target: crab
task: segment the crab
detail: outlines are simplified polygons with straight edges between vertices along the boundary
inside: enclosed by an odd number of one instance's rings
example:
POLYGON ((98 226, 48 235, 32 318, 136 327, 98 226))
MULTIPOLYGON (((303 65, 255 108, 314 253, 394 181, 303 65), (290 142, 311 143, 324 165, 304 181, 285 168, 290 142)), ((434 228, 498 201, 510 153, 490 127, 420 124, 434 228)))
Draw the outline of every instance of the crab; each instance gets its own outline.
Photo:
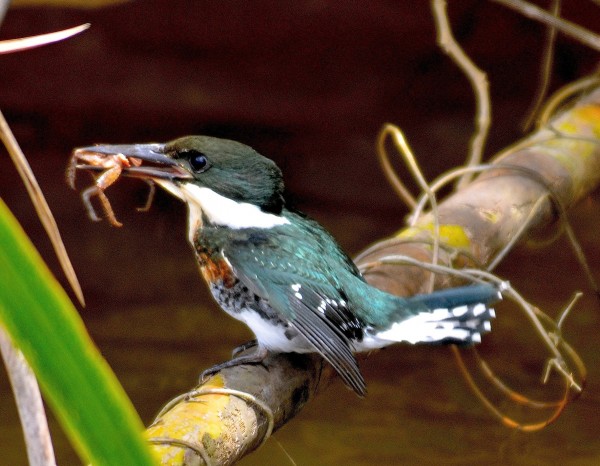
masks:
MULTIPOLYGON (((97 196, 108 221, 115 227, 121 227, 122 223, 117 220, 113 209, 104 191, 117 181, 125 169, 141 166, 143 160, 133 157, 128 157, 120 153, 112 154, 106 154, 86 148, 74 150, 66 171, 66 179, 71 188, 75 189, 76 170, 100 171, 99 175, 94 175, 95 184, 82 191, 81 196, 91 221, 100 221, 101 219, 97 214, 91 202, 92 196, 97 196)), ((151 186, 147 201, 143 207, 138 208, 138 211, 147 211, 150 207, 154 197, 155 189, 154 183, 150 180, 144 180, 151 186)))

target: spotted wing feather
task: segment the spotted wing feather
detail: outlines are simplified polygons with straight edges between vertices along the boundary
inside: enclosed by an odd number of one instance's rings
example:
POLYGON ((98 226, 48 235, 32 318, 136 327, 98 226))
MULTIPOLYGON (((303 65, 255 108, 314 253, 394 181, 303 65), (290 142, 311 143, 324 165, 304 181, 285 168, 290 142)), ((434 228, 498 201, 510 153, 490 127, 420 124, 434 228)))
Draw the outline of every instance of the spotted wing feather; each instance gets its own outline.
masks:
MULTIPOLYGON (((351 349, 351 343, 343 332, 327 317, 328 313, 326 308, 332 307, 328 304, 323 304, 325 297, 306 287, 302 291, 301 300, 295 295, 287 294, 289 304, 294 312, 294 317, 291 323, 334 368, 342 378, 346 384, 363 397, 366 393, 366 387, 365 382, 351 349), (323 309, 322 313, 319 308, 323 309)), ((330 308, 330 313, 335 311, 330 308)))

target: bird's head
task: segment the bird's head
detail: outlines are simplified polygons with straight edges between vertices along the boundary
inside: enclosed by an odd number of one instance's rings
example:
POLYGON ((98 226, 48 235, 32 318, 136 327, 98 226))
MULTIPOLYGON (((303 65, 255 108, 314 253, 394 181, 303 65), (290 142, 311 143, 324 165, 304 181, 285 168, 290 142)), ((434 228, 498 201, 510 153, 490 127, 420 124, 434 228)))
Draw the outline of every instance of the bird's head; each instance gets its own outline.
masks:
POLYGON ((280 213, 282 206, 283 181, 281 172, 274 162, 258 153, 250 147, 235 141, 204 136, 188 136, 173 141, 164 145, 163 154, 176 163, 193 177, 178 183, 193 183, 198 186, 209 189, 221 196, 234 201, 252 204, 258 207, 263 211, 273 213, 280 213))
POLYGON ((261 155, 250 147, 235 141, 205 136, 187 136, 162 144, 100 145, 76 149, 81 153, 103 155, 107 156, 121 154, 126 157, 141 160, 141 165, 123 168, 123 174, 130 176, 153 180, 172 194, 188 203, 190 210, 195 206, 201 209, 207 219, 215 223, 235 226, 237 220, 242 221, 238 228, 252 221, 238 218, 256 211, 257 215, 278 216, 284 207, 283 192, 284 187, 281 171, 274 162, 261 155))

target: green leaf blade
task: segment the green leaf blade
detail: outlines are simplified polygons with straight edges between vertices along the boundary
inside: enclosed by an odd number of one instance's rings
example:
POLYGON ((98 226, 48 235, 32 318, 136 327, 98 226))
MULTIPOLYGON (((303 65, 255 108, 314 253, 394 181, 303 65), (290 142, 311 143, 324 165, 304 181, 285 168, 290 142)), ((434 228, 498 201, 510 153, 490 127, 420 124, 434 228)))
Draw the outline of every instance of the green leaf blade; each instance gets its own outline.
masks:
POLYGON ((91 340, 76 310, 66 294, 47 267, 7 207, 0 198, 0 319, 10 334, 15 345, 21 349, 37 377, 44 395, 83 460, 99 465, 148 465, 155 464, 151 453, 141 434, 144 427, 116 377, 91 340))

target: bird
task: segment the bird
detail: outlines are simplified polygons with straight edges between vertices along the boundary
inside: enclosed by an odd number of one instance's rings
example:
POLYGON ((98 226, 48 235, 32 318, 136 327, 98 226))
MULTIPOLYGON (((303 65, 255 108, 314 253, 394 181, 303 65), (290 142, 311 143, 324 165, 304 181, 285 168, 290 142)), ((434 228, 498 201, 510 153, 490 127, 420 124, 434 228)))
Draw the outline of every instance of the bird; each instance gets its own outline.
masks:
POLYGON ((262 362, 268 353, 318 353, 336 370, 345 384, 360 396, 366 395, 366 384, 354 354, 384 347, 397 342, 472 345, 481 342, 481 335, 491 330, 491 319, 496 316, 492 304, 501 299, 501 289, 496 285, 482 283, 441 290, 406 298, 390 294, 368 284, 355 264, 326 229, 314 220, 287 204, 282 172, 274 162, 245 144, 232 140, 200 135, 182 137, 166 143, 101 145, 80 148, 75 151, 109 157, 120 154, 137 162, 123 169, 122 174, 153 181, 188 206, 188 237, 201 273, 215 301, 226 313, 247 325, 256 336, 254 352, 236 357, 215 367, 215 372, 225 367, 262 362))

